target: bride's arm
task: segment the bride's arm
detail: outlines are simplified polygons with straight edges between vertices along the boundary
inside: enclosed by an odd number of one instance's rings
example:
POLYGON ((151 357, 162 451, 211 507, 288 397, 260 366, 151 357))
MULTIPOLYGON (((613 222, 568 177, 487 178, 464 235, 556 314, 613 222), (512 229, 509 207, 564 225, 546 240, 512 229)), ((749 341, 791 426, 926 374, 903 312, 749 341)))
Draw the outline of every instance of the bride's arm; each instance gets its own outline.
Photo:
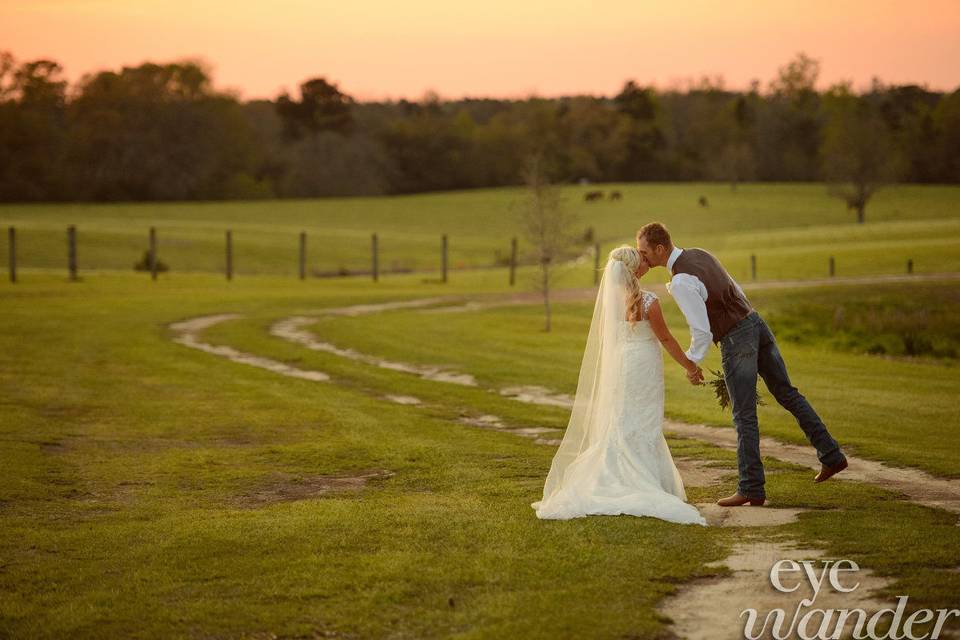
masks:
POLYGON ((647 318, 651 324, 651 328, 665 349, 670 355, 675 360, 690 373, 696 372, 698 365, 688 358, 681 347, 672 334, 667 326, 658 300, 654 300, 647 311, 647 318))

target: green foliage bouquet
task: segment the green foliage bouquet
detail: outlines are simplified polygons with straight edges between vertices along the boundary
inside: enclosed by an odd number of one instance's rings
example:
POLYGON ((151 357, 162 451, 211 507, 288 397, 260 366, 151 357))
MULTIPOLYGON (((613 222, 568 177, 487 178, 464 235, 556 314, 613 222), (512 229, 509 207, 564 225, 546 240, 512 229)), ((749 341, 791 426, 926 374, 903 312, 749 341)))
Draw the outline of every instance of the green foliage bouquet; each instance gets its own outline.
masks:
MULTIPOLYGON (((722 372, 710 369, 710 372, 714 378, 704 383, 704 384, 713 388, 717 401, 721 409, 727 409, 731 404, 727 387, 722 372)), ((759 392, 755 390, 755 402, 758 406, 766 404, 762 398, 759 392)))

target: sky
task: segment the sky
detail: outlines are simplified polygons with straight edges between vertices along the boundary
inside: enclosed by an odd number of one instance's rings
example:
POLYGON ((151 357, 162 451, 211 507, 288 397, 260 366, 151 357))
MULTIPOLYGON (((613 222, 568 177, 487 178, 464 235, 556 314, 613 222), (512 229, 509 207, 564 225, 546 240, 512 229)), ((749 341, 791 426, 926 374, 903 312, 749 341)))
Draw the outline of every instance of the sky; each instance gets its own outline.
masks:
POLYGON ((0 0, 0 50, 10 51, 17 60, 56 59, 72 83, 88 72, 199 57, 209 65, 216 88, 236 90, 243 99, 275 98, 285 90, 297 96, 300 82, 322 76, 358 100, 417 99, 430 90, 445 98, 550 96, 576 94, 614 95, 628 79, 660 88, 681 87, 704 76, 721 77, 727 89, 746 89, 754 78, 765 88, 778 69, 802 51, 821 62, 820 88, 845 80, 864 90, 875 76, 889 84, 913 83, 948 92, 960 88, 960 0, 503 0, 270 0, 0 0))

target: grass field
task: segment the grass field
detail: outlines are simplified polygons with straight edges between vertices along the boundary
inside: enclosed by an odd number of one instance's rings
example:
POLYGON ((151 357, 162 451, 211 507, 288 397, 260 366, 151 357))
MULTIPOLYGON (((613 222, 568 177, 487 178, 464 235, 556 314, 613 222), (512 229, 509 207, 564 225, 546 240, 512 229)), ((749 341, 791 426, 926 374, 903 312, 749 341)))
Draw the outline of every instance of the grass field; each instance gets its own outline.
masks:
MULTIPOLYGON (((23 267, 66 269, 66 225, 77 224, 79 269, 130 269, 146 250, 149 226, 157 226, 160 258, 175 272, 224 271, 224 230, 232 228, 236 274, 266 273, 296 275, 299 232, 307 231, 309 268, 322 272, 370 269, 370 233, 378 232, 381 270, 439 270, 441 234, 448 233, 451 268, 490 266, 509 256, 510 238, 518 234, 515 205, 523 191, 516 189, 494 189, 393 197, 231 202, 34 205, 0 205, 0 226, 18 228, 18 260, 23 267)), ((638 226, 659 218, 672 229, 680 245, 710 247, 738 277, 748 277, 750 254, 757 254, 759 279, 826 277, 829 257, 835 256, 837 275, 902 273, 912 257, 917 272, 960 271, 960 186, 901 186, 879 191, 869 206, 866 225, 857 225, 840 200, 828 197, 823 184, 746 184, 733 191, 727 185, 712 183, 647 184, 599 185, 623 191, 624 201, 585 203, 581 196, 588 187, 564 187, 565 204, 578 215, 580 229, 593 228, 605 251, 621 242, 630 242, 638 226), (700 194, 709 198, 707 209, 696 204, 700 194)), ((592 281, 587 265, 571 276, 571 287, 592 281)), ((521 237, 521 258, 529 259, 530 249, 521 237)), ((7 245, 0 246, 0 260, 6 265, 7 245)))
MULTIPOLYGON (((653 520, 623 517, 539 522, 528 505, 539 496, 553 450, 516 437, 454 423, 458 416, 494 412, 515 425, 564 426, 564 410, 520 403, 472 388, 446 385, 304 349, 265 334, 270 319, 346 304, 492 289, 486 273, 473 273, 449 288, 400 275, 377 284, 349 279, 302 285, 287 279, 252 277, 225 286, 213 276, 185 276, 146 287, 136 276, 102 275, 76 284, 45 274, 0 289, 3 466, 0 592, 0 631, 12 637, 264 637, 338 633, 348 637, 660 637, 668 627, 654 608, 659 599, 695 576, 719 572, 710 567, 741 534, 735 529, 679 527, 653 520), (170 341, 165 322, 225 310, 246 315, 205 332, 205 338, 331 374, 330 384, 295 380, 184 348, 170 341), (359 492, 332 493, 312 500, 250 502, 246 498, 282 482, 295 486, 319 474, 361 472, 374 468, 394 472, 359 492), (404 407, 381 400, 384 392, 417 395, 429 408, 404 407)), ((919 466, 949 477, 960 475, 949 441, 955 441, 957 368, 938 359, 906 360, 828 351, 813 345, 784 345, 793 372, 842 441, 862 454, 919 466)), ((895 592, 909 592, 916 606, 954 606, 960 575, 943 569, 960 565, 960 533, 951 514, 909 504, 867 484, 835 483, 810 493, 808 471, 768 459, 769 492, 781 504, 814 509, 796 524, 770 529, 768 535, 804 536, 895 579, 895 592)), ((324 321, 313 327, 325 337, 374 353, 455 364, 483 379, 539 383, 571 391, 587 316, 583 303, 559 307, 555 334, 542 334, 537 305, 440 316, 406 311, 324 321)), ((672 416, 725 422, 702 389, 685 386, 668 366, 668 406, 672 416)), ((671 441, 675 454, 702 457, 733 468, 732 454, 688 441, 671 441)), ((799 430, 770 407, 762 415, 765 432, 798 441, 799 430)), ((711 500, 734 487, 732 475, 722 487, 690 490, 691 500, 711 500)), ((794 292, 816 300, 817 289, 794 292)))
MULTIPOLYGON (((795 523, 763 528, 684 527, 647 518, 599 517, 560 522, 538 520, 528 503, 538 499, 555 449, 523 437, 461 424, 459 418, 495 414, 511 427, 565 427, 569 411, 518 402, 484 388, 527 383, 573 393, 592 306, 586 302, 557 302, 552 333, 542 332, 542 306, 527 304, 456 313, 406 309, 354 317, 321 317, 307 328, 338 346, 412 363, 443 364, 476 377, 479 387, 441 383, 302 347, 267 333, 276 319, 346 305, 441 296, 470 297, 508 292, 504 269, 458 271, 445 286, 419 274, 298 281, 288 276, 243 274, 228 284, 220 275, 176 271, 201 246, 217 247, 219 230, 238 204, 118 205, 102 221, 102 272, 82 271, 79 283, 38 263, 16 283, 0 280, 0 580, 0 637, 341 638, 670 638, 671 624, 656 609, 662 599, 696 577, 726 574, 716 565, 736 542, 802 539, 894 580, 883 597, 909 594, 911 607, 958 607, 960 536, 956 513, 917 505, 874 485, 850 481, 812 485, 810 470, 767 457, 767 493, 778 507, 806 508, 795 523), (138 212, 174 211, 198 236, 156 283, 142 274, 113 272, 137 246, 138 212), (202 332, 204 340, 330 375, 325 383, 286 377, 178 345, 166 324, 200 315, 230 312, 243 315, 202 332), (385 470, 362 488, 310 494, 320 475, 358 476, 385 470), (386 394, 416 396, 422 406, 405 406, 384 400, 386 394)), ((746 290, 776 332, 793 377, 849 453, 958 479, 960 365, 956 361, 960 285, 957 281, 746 290)), ((743 187, 730 197, 754 193, 754 206, 728 209, 726 222, 709 217, 723 208, 728 187, 711 186, 709 211, 685 204, 690 186, 646 185, 626 187, 624 208, 642 193, 674 207, 669 224, 736 263, 760 244, 785 260, 777 277, 793 277, 828 254, 863 257, 861 273, 881 272, 918 246, 917 271, 957 270, 957 189, 929 187, 887 191, 862 227, 833 223, 833 204, 814 186, 743 187), (805 211, 807 223, 787 225, 788 211, 805 211)), ((268 242, 290 233, 292 247, 308 206, 329 212, 325 223, 364 244, 366 220, 408 229, 412 249, 439 232, 438 219, 449 215, 477 237, 477 261, 505 229, 494 215, 489 233, 479 213, 504 203, 504 191, 377 200, 283 203, 273 222, 261 218, 273 203, 250 203, 232 226, 261 225, 261 271, 283 271, 268 242), (390 209, 398 202, 421 202, 426 222, 413 209, 390 209), (439 206, 460 199, 472 214, 439 206)), ((672 418, 729 427, 730 415, 718 410, 708 390, 690 386, 670 360, 666 361, 667 412, 672 418)), ((734 453, 690 439, 670 439, 673 455, 707 460, 730 471, 718 487, 688 489, 691 502, 710 502, 736 487, 734 453)), ((49 233, 50 250, 59 250, 69 207, 0 208, 0 221, 49 233)), ((638 221, 604 202, 596 210, 598 234, 628 241, 638 221)), ((795 444, 804 440, 793 419, 775 406, 764 406, 760 416, 762 433, 795 444)), ((672 301, 664 297, 667 320, 683 344, 687 331, 672 301)), ((590 284, 588 266, 565 275, 567 287, 590 284)), ((532 271, 524 269, 515 290, 528 289, 532 271)), ((719 354, 712 349, 706 366, 719 368, 719 354)))

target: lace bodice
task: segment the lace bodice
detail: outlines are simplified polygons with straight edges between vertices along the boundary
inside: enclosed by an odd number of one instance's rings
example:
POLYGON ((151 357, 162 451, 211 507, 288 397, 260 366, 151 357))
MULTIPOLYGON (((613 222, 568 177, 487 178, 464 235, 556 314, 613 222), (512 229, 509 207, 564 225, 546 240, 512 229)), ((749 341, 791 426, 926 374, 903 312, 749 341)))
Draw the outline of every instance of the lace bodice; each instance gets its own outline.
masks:
POLYGON ((646 340, 650 339, 654 336, 647 317, 650 307, 658 298, 655 293, 648 291, 641 291, 641 298, 642 319, 633 322, 625 319, 620 324, 621 337, 626 341, 646 340))
POLYGON ((647 320, 647 314, 650 313, 650 305, 652 305, 657 298, 657 294, 652 291, 648 291, 640 290, 640 319, 647 320))
POLYGON ((642 317, 645 321, 648 315, 650 306, 658 299, 657 295, 651 291, 643 290, 641 292, 641 301, 642 317))

